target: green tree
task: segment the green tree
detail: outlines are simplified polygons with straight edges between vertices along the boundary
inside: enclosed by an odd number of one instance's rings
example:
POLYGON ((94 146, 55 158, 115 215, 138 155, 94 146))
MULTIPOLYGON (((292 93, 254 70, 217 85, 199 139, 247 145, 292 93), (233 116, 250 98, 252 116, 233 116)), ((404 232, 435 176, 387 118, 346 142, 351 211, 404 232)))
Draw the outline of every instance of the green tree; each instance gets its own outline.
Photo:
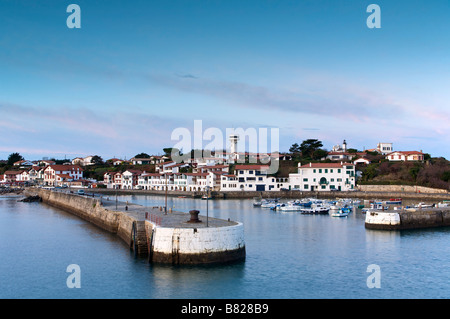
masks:
POLYGON ((8 156, 8 160, 7 164, 9 165, 13 165, 15 162, 20 161, 25 159, 18 153, 12 153, 8 156))
POLYGON ((441 179, 444 181, 449 182, 450 182, 450 171, 445 171, 442 175, 441 179))
POLYGON ((136 155, 135 154, 135 158, 150 158, 150 154, 149 156, 148 154, 143 152, 144 153, 140 153, 136 155))
POLYGON ((299 153, 301 152, 300 147, 297 143, 295 143, 289 148, 289 152, 293 154, 299 153))
POLYGON ((173 154, 181 156, 183 155, 181 151, 177 148, 163 148, 163 152, 164 152, 166 156, 171 157, 172 155, 173 154))
POLYGON ((312 159, 314 158, 314 152, 323 146, 322 142, 316 139, 307 139, 302 142, 300 146, 300 149, 302 153, 303 157, 307 156, 312 159))
POLYGON ((103 157, 101 157, 97 155, 96 155, 92 157, 91 162, 97 165, 98 164, 104 164, 104 162, 102 158, 103 157))
POLYGON ((317 160, 319 160, 326 157, 328 153, 326 150, 322 149, 316 149, 313 154, 313 155, 312 159, 317 160))

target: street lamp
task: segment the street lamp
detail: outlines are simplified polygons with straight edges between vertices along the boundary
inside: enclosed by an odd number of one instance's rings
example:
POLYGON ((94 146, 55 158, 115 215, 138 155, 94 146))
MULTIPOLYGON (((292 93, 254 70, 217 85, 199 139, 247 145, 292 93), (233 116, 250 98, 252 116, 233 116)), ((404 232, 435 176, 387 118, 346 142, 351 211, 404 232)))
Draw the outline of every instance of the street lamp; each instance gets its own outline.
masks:
POLYGON ((167 171, 165 174, 165 210, 164 214, 167 215, 167 189, 168 185, 167 182, 167 171))
POLYGON ((208 216, 209 218, 208 214, 209 216, 208 210, 208 206, 209 196, 210 186, 206 186, 206 190, 207 194, 206 193, 207 198, 206 196, 207 206, 207 215, 206 222, 206 226, 209 227, 208 224, 208 216))

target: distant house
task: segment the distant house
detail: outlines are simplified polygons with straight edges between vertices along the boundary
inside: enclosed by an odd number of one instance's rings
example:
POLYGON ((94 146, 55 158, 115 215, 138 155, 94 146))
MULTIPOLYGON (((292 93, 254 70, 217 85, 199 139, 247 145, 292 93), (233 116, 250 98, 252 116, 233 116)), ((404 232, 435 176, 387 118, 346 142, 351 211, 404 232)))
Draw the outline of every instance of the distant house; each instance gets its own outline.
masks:
POLYGON ((82 158, 80 157, 74 158, 71 163, 73 164, 71 165, 78 165, 85 166, 92 165, 96 164, 92 162, 92 160, 94 156, 89 156, 82 158))
POLYGON ((378 143, 377 146, 376 151, 381 154, 384 155, 388 154, 389 153, 393 152, 393 144, 391 143, 378 143))
POLYGON ((68 184, 68 182, 78 180, 83 178, 83 170, 80 166, 76 165, 50 165, 45 168, 44 173, 44 184, 50 186, 60 186, 64 184, 68 184))
POLYGON ((154 155, 150 157, 151 162, 149 163, 153 164, 157 164, 162 163, 170 159, 169 158, 169 157, 164 155, 160 156, 154 155))
POLYGON ((30 167, 34 165, 33 162, 26 160, 20 160, 22 161, 18 161, 13 164, 14 166, 25 167, 30 167))
POLYGON ((130 161, 132 164, 133 165, 146 165, 151 164, 152 160, 151 158, 140 158, 134 157, 130 159, 130 161))
POLYGON ((356 155, 355 153, 341 152, 329 152, 326 157, 326 159, 329 159, 333 161, 349 161, 353 159, 356 155))
POLYGON ((423 161, 424 159, 424 153, 417 151, 397 151, 387 154, 385 158, 391 161, 423 161))
POLYGON ((115 166, 120 165, 126 161, 120 159, 114 158, 107 160, 108 163, 110 163, 115 166))
POLYGON ((40 166, 45 165, 43 166, 54 165, 57 163, 55 161, 49 160, 41 160, 36 163, 40 166))
POLYGON ((367 165, 371 163, 371 161, 369 159, 365 158, 359 158, 355 160, 354 159, 353 164, 357 165, 358 164, 362 164, 367 165))

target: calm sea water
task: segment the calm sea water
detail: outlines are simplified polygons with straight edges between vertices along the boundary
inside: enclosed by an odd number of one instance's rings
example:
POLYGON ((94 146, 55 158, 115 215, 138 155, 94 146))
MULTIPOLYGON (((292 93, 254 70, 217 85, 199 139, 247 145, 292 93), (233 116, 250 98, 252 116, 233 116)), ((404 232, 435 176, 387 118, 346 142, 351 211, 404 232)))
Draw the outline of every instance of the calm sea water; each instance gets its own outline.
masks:
MULTIPOLYGON (((283 213, 252 207, 252 200, 208 200, 209 216, 244 222, 247 258, 245 262, 218 266, 173 266, 151 265, 144 259, 136 259, 122 240, 74 216, 44 204, 17 202, 17 198, 2 197, 0 203, 0 298, 121 298, 197 299, 206 298, 219 299, 264 298, 268 299, 339 298, 450 298, 450 228, 393 232, 366 230, 364 226, 364 215, 358 211, 345 218, 336 218, 326 215, 303 215, 295 212, 283 213), (70 273, 66 272, 69 264, 78 264, 81 270, 81 288, 67 288, 66 281, 70 273), (380 288, 367 288, 367 278, 372 274, 366 270, 371 263, 380 266, 380 288)), ((168 206, 178 210, 199 209, 205 216, 207 202, 201 199, 169 198, 168 206)), ((164 205, 164 196, 119 196, 120 200, 151 206, 164 205)))

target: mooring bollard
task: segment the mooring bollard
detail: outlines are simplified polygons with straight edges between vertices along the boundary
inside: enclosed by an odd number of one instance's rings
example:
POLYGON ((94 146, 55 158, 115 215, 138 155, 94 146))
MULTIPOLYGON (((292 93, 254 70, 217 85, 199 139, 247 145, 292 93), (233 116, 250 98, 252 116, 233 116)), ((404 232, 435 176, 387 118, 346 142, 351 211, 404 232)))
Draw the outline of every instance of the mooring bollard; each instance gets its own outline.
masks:
POLYGON ((191 210, 189 211, 190 215, 190 220, 186 222, 189 223, 198 223, 202 222, 202 221, 198 219, 198 217, 199 211, 197 210, 191 210))

